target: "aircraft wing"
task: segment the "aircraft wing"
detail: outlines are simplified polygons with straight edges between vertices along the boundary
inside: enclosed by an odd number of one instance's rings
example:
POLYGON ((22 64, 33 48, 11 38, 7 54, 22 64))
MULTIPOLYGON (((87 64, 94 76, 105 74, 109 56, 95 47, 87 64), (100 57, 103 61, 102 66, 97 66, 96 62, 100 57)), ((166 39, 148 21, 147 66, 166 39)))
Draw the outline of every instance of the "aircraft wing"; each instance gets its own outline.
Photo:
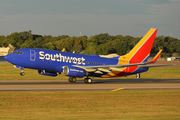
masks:
POLYGON ((121 68, 125 67, 138 66, 140 68, 155 67, 167 66, 171 66, 175 64, 158 64, 144 63, 136 63, 134 64, 127 64, 115 65, 111 65, 97 66, 84 66, 72 65, 75 67, 81 68, 87 71, 88 72, 98 72, 96 71, 110 72, 110 70, 122 71, 122 70, 118 68, 121 68), (152 65, 147 65, 147 64, 151 64, 152 65))
POLYGON ((110 70, 122 71, 122 70, 118 68, 121 68, 134 66, 138 66, 140 68, 155 67, 166 66, 170 66, 174 64, 153 64, 151 63, 155 63, 160 56, 160 55, 162 51, 162 48, 156 55, 152 61, 143 63, 139 63, 127 64, 111 65, 94 66, 83 66, 73 65, 73 66, 84 69, 85 70, 88 72, 98 72, 96 71, 110 72, 110 70))
POLYGON ((145 63, 135 63, 133 64, 125 64, 115 65, 111 65, 97 66, 84 66, 86 69, 91 68, 110 68, 108 67, 120 68, 134 66, 147 64, 145 63))
POLYGON ((135 63, 133 64, 125 64, 115 65, 111 65, 97 66, 84 66, 72 65, 75 67, 81 68, 86 70, 88 72, 102 71, 107 72, 111 72, 108 70, 112 69, 113 70, 120 71, 122 70, 118 68, 128 67, 141 65, 145 65, 147 63, 135 63))

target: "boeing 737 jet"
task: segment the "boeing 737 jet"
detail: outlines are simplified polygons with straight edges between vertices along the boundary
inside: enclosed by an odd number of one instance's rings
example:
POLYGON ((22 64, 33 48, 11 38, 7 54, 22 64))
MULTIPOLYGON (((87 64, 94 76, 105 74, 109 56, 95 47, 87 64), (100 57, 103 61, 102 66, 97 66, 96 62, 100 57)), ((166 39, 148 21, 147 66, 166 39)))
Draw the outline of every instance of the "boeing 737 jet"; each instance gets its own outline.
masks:
POLYGON ((5 59, 16 66, 16 68, 18 68, 22 70, 20 74, 20 75, 24 76, 24 68, 37 69, 39 74, 43 75, 52 76, 57 76, 57 75, 62 73, 67 76, 69 76, 69 82, 74 83, 78 80, 75 78, 80 78, 85 77, 84 82, 87 83, 92 83, 92 81, 91 77, 117 77, 130 75, 135 74, 137 74, 137 78, 139 78, 141 73, 146 71, 151 67, 162 66, 166 66, 164 65, 153 65, 157 60, 161 54, 162 50, 159 51, 155 57, 151 62, 148 62, 148 58, 157 32, 157 29, 153 28, 151 28, 148 32, 137 44, 128 54, 113 58, 104 58, 97 55, 86 55, 66 52, 51 50, 43 49, 29 48, 19 49, 14 51, 14 53, 9 54, 5 56, 5 59))

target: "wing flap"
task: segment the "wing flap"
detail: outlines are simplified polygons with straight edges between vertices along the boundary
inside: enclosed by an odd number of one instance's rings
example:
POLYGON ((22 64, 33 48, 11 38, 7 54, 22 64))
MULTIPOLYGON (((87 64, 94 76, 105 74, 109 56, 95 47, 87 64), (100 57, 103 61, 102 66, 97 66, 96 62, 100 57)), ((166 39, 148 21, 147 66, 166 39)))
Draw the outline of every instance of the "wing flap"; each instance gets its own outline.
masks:
POLYGON ((95 71, 95 73, 100 74, 104 74, 100 71, 95 71))
POLYGON ((101 71, 109 73, 109 71, 110 73, 109 68, 98 68, 99 71, 101 71))
POLYGON ((122 70, 118 68, 112 67, 110 67, 110 69, 115 70, 121 72, 122 72, 122 70))

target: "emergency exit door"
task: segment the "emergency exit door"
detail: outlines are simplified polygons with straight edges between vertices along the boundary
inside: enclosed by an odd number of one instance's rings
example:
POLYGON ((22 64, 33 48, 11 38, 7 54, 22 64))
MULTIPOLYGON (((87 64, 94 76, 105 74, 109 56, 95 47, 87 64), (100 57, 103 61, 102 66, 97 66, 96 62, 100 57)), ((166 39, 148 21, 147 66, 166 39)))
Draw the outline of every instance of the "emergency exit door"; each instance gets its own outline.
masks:
POLYGON ((36 57, 35 50, 30 50, 30 59, 31 61, 35 61, 36 57))

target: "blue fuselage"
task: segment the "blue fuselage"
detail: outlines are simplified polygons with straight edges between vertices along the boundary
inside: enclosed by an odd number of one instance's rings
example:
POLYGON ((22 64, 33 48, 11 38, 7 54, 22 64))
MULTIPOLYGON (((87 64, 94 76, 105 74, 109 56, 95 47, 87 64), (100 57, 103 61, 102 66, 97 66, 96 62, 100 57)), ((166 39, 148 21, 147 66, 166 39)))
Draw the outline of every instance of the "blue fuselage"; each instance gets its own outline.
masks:
MULTIPOLYGON (((16 65, 16 67, 21 69, 28 68, 34 69, 47 71, 51 73, 59 73, 63 72, 63 68, 66 66, 71 66, 69 67, 76 66, 100 66, 117 65, 119 62, 119 57, 117 58, 104 58, 97 55, 87 55, 72 53, 58 51, 52 50, 43 49, 27 48, 23 48, 25 49, 21 49, 17 50, 13 53, 6 55, 5 58, 6 60, 15 65, 16 65)), ((129 66, 119 73, 117 72, 114 73, 113 70, 109 69, 114 75, 106 76, 107 77, 116 77, 121 76, 134 74, 147 71, 149 69, 147 68, 136 68, 132 71, 129 70, 131 70, 129 66), (116 73, 117 75, 114 74, 116 73)), ((100 77, 104 75, 109 74, 109 72, 101 71, 101 73, 92 73, 91 75, 93 76, 100 77)))
POLYGON ((70 66, 74 65, 83 66, 90 66, 109 65, 117 65, 118 63, 118 59, 112 59, 99 57, 98 55, 94 55, 92 56, 80 54, 64 52, 52 50, 42 49, 28 48, 24 48, 26 49, 20 49, 15 51, 15 52, 8 55, 4 58, 7 60, 11 63, 15 65, 22 66, 25 68, 38 69, 51 71, 56 72, 62 72, 63 70, 63 66, 70 66))

